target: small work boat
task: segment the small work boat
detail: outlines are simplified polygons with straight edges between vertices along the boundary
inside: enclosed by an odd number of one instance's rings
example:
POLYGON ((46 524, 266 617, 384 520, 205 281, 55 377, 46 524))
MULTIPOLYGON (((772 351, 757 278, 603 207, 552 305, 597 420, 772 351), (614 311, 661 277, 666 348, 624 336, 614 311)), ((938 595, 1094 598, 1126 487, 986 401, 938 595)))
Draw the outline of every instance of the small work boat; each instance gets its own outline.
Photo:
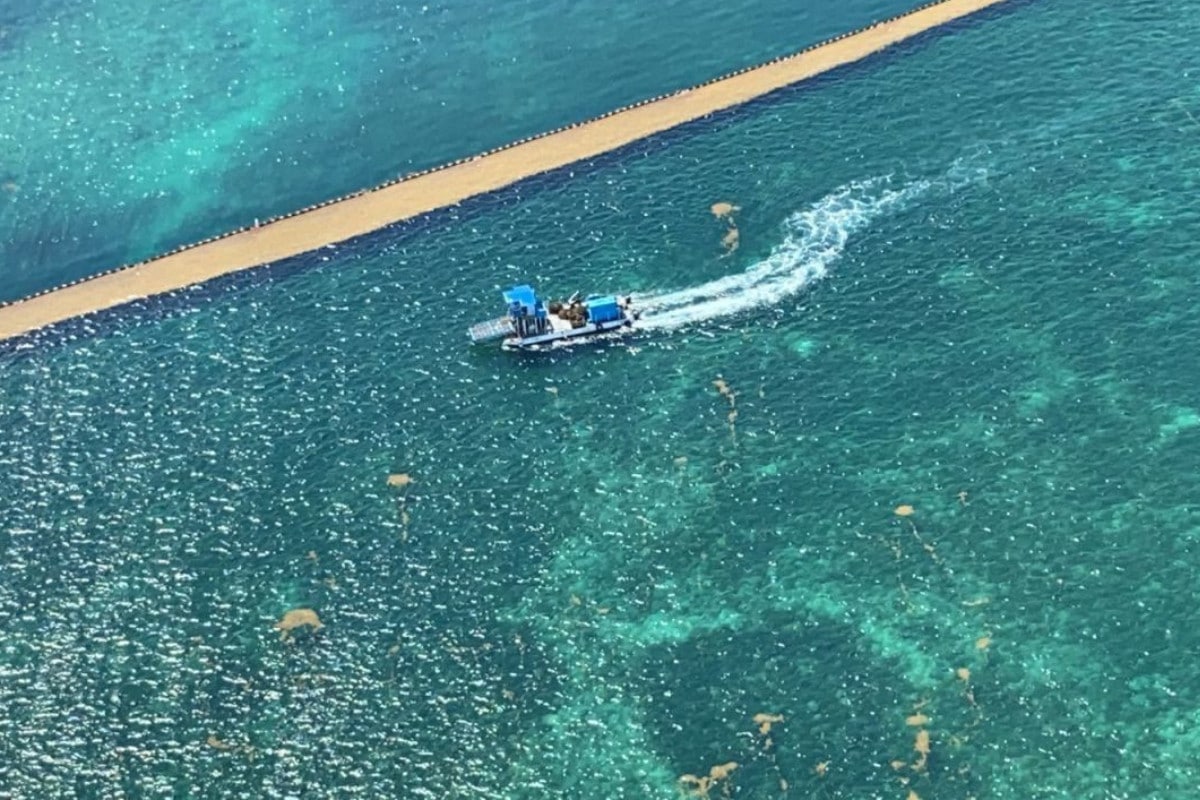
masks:
POLYGON ((519 285, 503 292, 502 296, 507 308, 506 316, 473 325, 468 332, 473 343, 501 340, 502 347, 517 349, 547 346, 631 327, 638 317, 631 307, 631 297, 619 298, 613 295, 590 295, 581 299, 578 293, 565 301, 543 302, 530 285, 519 285))

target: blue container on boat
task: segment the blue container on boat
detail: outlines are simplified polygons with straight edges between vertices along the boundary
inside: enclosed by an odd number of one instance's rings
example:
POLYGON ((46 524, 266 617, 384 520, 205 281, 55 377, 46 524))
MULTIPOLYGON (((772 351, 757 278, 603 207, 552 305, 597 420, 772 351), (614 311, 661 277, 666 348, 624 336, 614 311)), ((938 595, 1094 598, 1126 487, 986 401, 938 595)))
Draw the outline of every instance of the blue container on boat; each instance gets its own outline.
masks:
POLYGON ((528 285, 520 285, 503 292, 503 299, 508 307, 510 316, 516 317, 523 316, 534 316, 540 303, 534 290, 528 285))
POLYGON ((618 320, 622 315, 616 296, 591 296, 584 301, 589 321, 596 323, 600 323, 618 320))

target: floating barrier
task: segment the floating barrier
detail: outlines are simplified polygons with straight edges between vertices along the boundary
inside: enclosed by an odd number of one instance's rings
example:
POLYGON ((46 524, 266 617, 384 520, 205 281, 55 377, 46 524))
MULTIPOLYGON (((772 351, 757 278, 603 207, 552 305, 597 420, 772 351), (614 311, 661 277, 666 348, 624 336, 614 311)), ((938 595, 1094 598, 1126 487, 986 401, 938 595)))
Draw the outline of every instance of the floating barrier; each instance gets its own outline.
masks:
POLYGON ((743 104, 777 90, 862 59, 918 35, 1008 0, 936 0, 913 10, 759 65, 744 68, 698 85, 637 102, 593 118, 402 177, 185 246, 149 260, 119 267, 0 306, 0 341, 18 337, 64 321, 197 284, 318 249, 512 185, 516 182, 597 156, 683 124, 743 104))

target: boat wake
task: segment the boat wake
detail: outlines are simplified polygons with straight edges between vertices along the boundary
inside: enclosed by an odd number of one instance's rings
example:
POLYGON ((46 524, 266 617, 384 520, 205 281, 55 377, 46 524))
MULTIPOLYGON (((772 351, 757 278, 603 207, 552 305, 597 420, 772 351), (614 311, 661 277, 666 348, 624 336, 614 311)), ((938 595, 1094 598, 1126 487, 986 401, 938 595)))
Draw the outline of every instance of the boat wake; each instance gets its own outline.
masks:
POLYGON ((850 236, 879 217, 904 205, 928 191, 934 183, 926 180, 910 182, 899 188, 891 188, 890 176, 851 183, 822 198, 807 209, 795 213, 786 220, 784 241, 772 250, 769 256, 741 273, 721 278, 693 287, 674 291, 633 295, 634 303, 642 312, 638 328, 669 329, 705 321, 771 305, 795 294, 826 275, 831 265, 842 253, 850 236))

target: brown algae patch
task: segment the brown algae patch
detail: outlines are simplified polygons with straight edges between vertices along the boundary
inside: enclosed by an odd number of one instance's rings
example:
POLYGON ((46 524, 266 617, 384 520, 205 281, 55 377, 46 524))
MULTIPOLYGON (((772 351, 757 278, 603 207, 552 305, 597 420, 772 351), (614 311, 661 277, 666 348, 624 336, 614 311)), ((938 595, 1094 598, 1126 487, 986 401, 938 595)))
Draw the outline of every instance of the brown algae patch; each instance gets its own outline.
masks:
POLYGON ((250 761, 254 761, 256 756, 256 748, 249 744, 232 744, 221 739, 215 734, 209 734, 204 742, 208 747, 218 751, 244 755, 250 761))
POLYGON ((917 760, 912 764, 912 768, 916 771, 924 771, 931 751, 931 740, 929 731, 922 729, 917 731, 913 746, 913 750, 918 756, 917 760))
POLYGON ((781 723, 785 721, 784 715, 778 714, 762 713, 754 714, 753 721, 758 727, 760 735, 765 736, 769 735, 774 724, 781 723))
POLYGON ((737 250, 740 240, 740 235, 739 230, 735 227, 731 227, 720 242, 726 251, 726 255, 731 254, 737 250))
POLYGON ((711 205, 711 212, 717 219, 727 223, 728 228, 720 243, 725 250, 724 255, 728 256, 738 249, 740 238, 740 233, 736 223, 732 216, 740 207, 728 202, 719 202, 711 205))
MULTIPOLYGON (((734 771, 738 768, 739 763, 731 761, 711 767, 707 776, 698 776, 691 774, 685 774, 679 777, 678 781, 680 788, 687 792, 690 796, 701 798, 708 798, 711 790, 722 781, 727 781, 734 771)), ((724 788, 727 795, 729 788, 727 784, 724 788)))
POLYGON ((306 608, 296 608, 288 611, 273 627, 281 632, 281 639, 290 641, 298 629, 309 629, 314 632, 325 627, 314 610, 306 608))
POLYGON ((722 377, 718 375, 713 384, 719 394, 728 401, 730 409, 727 415, 727 421, 731 437, 736 443, 736 420, 738 416, 738 412, 736 406, 736 394, 722 377))
POLYGON ((396 473, 388 475, 387 486, 405 490, 399 494, 398 502, 401 525, 401 541, 408 541, 408 528, 411 521, 411 516, 407 509, 408 494, 406 488, 416 482, 408 473, 396 473))
POLYGON ((753 722, 757 725, 759 734, 762 738, 762 745, 765 750, 770 750, 773 746, 774 742, 771 736, 772 726, 776 724, 781 724, 786 720, 783 714, 757 713, 752 718, 753 722))
POLYGON ((723 201, 715 203, 711 206, 711 213, 718 219, 723 220, 731 216, 734 212, 740 211, 740 207, 728 202, 723 201))

